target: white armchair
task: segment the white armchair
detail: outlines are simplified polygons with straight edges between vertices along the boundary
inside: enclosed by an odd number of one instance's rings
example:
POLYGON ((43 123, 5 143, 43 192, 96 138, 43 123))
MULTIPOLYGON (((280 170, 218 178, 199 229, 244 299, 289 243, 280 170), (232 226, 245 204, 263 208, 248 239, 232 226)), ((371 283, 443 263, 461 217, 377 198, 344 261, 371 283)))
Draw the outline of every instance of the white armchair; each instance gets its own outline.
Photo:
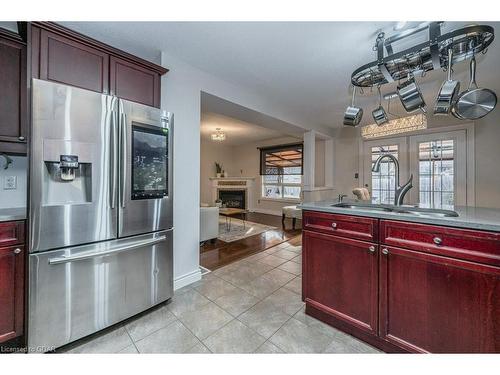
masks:
POLYGON ((218 236, 219 232, 219 207, 200 207, 200 242, 205 241, 211 240, 215 240, 218 236))

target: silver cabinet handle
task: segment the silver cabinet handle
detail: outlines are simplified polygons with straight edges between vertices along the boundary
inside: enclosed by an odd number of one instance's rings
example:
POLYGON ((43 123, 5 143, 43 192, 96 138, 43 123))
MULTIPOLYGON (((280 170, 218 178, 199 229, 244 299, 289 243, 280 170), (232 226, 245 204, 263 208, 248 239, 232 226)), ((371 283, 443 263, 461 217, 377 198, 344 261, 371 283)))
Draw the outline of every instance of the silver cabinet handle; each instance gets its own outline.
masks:
POLYGON ((14 254, 20 254, 22 250, 19 248, 17 248, 14 250, 14 254))
POLYGON ((441 245, 442 243, 442 239, 439 237, 435 237, 434 236, 433 241, 436 245, 441 245))
POLYGON ((53 265, 88 259, 91 258, 105 256, 125 251, 130 250, 149 245, 153 245, 166 240, 166 236, 160 236, 160 237, 149 240, 137 242, 126 246, 111 249, 106 251, 96 252, 89 252, 77 255, 71 256, 63 256, 49 259, 48 264, 53 265))
POLYGON ((331 227, 334 229, 338 228, 337 227, 337 223, 333 222, 332 224, 331 222, 331 227))
POLYGON ((374 254, 376 251, 375 246, 371 246, 368 248, 369 252, 369 253, 374 254))
POLYGON ((25 139, 25 137, 24 136, 20 136, 17 138, 21 141, 24 141, 25 139))
POLYGON ((383 248, 382 250, 382 254, 387 255, 389 254, 389 250, 387 248, 383 248))

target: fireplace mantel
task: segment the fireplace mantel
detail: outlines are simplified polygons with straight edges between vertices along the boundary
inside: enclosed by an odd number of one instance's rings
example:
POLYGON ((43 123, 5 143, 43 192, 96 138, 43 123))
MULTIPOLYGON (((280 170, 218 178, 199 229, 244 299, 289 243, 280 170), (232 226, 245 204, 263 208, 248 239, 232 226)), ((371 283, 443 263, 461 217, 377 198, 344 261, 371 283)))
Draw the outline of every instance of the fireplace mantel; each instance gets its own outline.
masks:
POLYGON ((245 190, 245 208, 251 211, 253 210, 254 194, 254 181, 257 179, 254 177, 210 177, 212 188, 212 204, 218 199, 219 190, 245 190))

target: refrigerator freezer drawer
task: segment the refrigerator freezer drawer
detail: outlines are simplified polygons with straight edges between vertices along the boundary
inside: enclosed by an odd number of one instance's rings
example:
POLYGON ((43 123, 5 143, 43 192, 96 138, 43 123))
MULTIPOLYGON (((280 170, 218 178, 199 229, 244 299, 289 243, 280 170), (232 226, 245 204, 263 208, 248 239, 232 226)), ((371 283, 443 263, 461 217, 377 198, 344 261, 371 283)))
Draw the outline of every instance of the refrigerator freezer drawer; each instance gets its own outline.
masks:
POLYGON ((65 249, 33 254, 29 257, 30 268, 28 345, 32 348, 39 347, 48 350, 64 345, 114 324, 171 298, 173 293, 172 241, 172 230, 65 249))

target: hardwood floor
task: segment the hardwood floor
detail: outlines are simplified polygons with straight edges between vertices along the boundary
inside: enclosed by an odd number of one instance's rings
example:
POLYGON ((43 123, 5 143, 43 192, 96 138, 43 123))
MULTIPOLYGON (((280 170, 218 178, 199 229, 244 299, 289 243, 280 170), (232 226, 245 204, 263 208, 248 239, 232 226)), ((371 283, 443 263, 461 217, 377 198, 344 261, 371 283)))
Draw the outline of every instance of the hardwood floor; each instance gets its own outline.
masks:
POLYGON ((251 255, 265 250, 282 242, 289 241, 294 245, 300 244, 302 221, 297 219, 296 230, 292 230, 292 224, 291 219, 286 219, 285 223, 286 229, 282 228, 281 217, 272 215, 257 213, 246 213, 246 220, 253 222, 276 227, 276 229, 259 234, 229 243, 217 239, 213 244, 208 242, 200 247, 200 265, 210 270, 213 270, 251 255))

